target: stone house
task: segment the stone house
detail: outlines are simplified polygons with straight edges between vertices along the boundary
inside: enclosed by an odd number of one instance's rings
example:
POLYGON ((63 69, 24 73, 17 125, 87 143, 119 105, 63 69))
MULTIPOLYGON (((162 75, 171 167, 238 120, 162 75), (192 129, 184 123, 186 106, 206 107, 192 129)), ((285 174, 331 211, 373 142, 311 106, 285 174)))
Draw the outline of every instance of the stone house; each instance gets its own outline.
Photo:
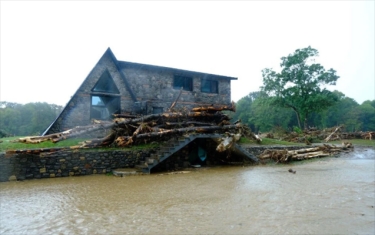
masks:
POLYGON ((110 119, 113 113, 145 114, 160 113, 166 111, 181 93, 177 103, 174 109, 189 108, 195 106, 212 105, 227 105, 231 104, 231 80, 237 80, 237 78, 159 66, 122 61, 118 61, 112 52, 110 48, 108 48, 67 104, 63 110, 53 123, 45 130, 44 135, 55 133, 70 129, 76 126, 90 125, 92 119, 98 119, 103 120, 110 119))

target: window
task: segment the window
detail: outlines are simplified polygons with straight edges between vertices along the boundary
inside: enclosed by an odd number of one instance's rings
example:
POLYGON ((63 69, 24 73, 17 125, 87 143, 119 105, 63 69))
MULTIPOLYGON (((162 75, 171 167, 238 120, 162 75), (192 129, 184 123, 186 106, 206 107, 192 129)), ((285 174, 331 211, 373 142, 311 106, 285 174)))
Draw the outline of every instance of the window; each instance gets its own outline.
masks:
POLYGON ((163 113, 163 107, 153 107, 153 114, 158 114, 163 113))
POLYGON ((91 98, 91 118, 96 119, 100 119, 104 120, 106 119, 110 119, 112 114, 116 113, 120 113, 120 97, 110 96, 102 96, 92 95, 91 98))
POLYGON ((201 82, 201 90, 202 92, 213 93, 218 93, 218 81, 202 79, 201 82))
POLYGON ((112 78, 108 70, 106 70, 101 76, 96 84, 92 90, 92 91, 97 92, 101 92, 110 93, 119 94, 119 91, 112 78))
POLYGON ((173 86, 174 89, 179 89, 183 88, 183 90, 190 91, 192 91, 192 87, 193 87, 192 83, 192 79, 191 77, 179 76, 175 75, 174 77, 173 86))

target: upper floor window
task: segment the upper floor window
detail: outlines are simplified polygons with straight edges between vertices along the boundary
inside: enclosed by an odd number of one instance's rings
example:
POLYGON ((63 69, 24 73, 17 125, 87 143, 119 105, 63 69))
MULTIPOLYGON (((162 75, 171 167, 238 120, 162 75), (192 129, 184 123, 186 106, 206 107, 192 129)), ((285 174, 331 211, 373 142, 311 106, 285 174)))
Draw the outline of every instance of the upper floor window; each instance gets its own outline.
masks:
POLYGON ((213 80, 209 80, 203 79, 201 81, 201 90, 202 92, 213 93, 218 93, 218 81, 213 80))
POLYGON ((120 93, 111 76, 108 70, 106 70, 101 76, 98 80, 96 84, 92 90, 94 92, 98 92, 113 93, 118 94, 120 93))
POLYGON ((175 75, 174 78, 173 84, 173 88, 177 89, 181 89, 188 91, 192 91, 193 86, 192 77, 181 76, 175 75))

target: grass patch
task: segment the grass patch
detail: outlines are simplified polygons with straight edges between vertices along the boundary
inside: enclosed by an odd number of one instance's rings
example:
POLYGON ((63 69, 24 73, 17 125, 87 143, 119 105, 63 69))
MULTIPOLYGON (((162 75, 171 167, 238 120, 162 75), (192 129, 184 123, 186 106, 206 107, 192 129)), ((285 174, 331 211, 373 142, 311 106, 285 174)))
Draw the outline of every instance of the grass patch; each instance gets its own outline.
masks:
POLYGON ((375 147, 375 140, 361 139, 347 139, 343 140, 331 141, 328 143, 333 144, 341 145, 342 143, 343 142, 349 142, 356 146, 364 146, 375 147))
MULTIPOLYGON (((0 152, 3 152, 9 150, 34 149, 46 148, 63 147, 68 147, 77 145, 81 142, 88 139, 78 138, 74 138, 61 141, 56 143, 52 143, 51 141, 47 141, 37 144, 30 144, 15 142, 10 142, 22 137, 9 137, 5 138, 0 138, 0 152)), ((277 140, 278 139, 263 138, 261 143, 258 143, 254 140, 243 137, 240 138, 239 144, 263 146, 279 145, 282 146, 291 146, 306 145, 303 143, 299 143, 283 141, 277 140)), ((91 150, 95 149, 96 151, 121 150, 127 149, 130 150, 138 150, 156 148, 161 146, 161 143, 155 142, 151 142, 151 143, 136 145, 124 148, 109 147, 105 147, 88 149, 82 149, 79 151, 84 151, 91 150)), ((375 147, 375 140, 355 139, 348 140, 330 141, 329 144, 335 144, 339 145, 343 142, 350 142, 354 145, 359 146, 364 146, 375 147)))
MULTIPOLYGON (((0 138, 1 143, 0 144, 0 152, 4 152, 8 150, 12 150, 33 149, 50 148, 67 147, 79 145, 79 143, 89 139, 79 138, 73 138, 65 140, 60 141, 56 143, 52 143, 51 141, 46 141, 41 143, 35 144, 28 143, 12 142, 17 139, 23 137, 8 137, 6 138, 0 138)), ((125 150, 123 149, 134 150, 139 150, 146 149, 155 148, 160 146, 160 144, 156 142, 144 144, 132 146, 126 148, 106 147, 95 148, 83 149, 79 149, 79 151, 84 151, 91 150, 95 149, 97 151, 120 150, 118 149, 125 150)))
POLYGON ((258 143, 254 140, 243 137, 242 136, 239 142, 241 144, 250 144, 262 146, 273 145, 285 145, 289 146, 304 145, 306 144, 300 143, 291 142, 278 140, 277 139, 265 138, 262 139, 262 142, 258 143))
POLYGON ((13 142, 12 141, 23 137, 8 137, 6 138, 1 138, 0 141, 2 141, 0 144, 0 152, 2 152, 8 150, 29 149, 51 148, 58 147, 66 147, 78 145, 78 143, 87 139, 78 138, 74 138, 61 141, 56 143, 52 143, 51 141, 47 141, 40 143, 36 144, 13 142))

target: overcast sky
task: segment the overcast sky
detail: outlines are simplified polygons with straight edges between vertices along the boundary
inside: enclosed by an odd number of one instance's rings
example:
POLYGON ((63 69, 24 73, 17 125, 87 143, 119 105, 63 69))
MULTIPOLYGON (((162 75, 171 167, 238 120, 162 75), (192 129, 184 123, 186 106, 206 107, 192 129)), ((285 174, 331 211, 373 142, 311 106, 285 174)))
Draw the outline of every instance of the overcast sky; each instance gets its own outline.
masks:
POLYGON ((320 55, 317 60, 327 69, 334 68, 340 77, 336 85, 329 90, 339 90, 359 103, 375 99, 374 46, 374 0, 367 1, 248 1, 166 2, 92 1, 43 1, 39 2, 1 1, 1 52, 1 67, 0 100, 19 103, 44 102, 65 105, 76 91, 109 46, 118 60, 143 63, 236 77, 238 81, 232 81, 232 100, 236 101, 254 91, 258 91, 262 83, 261 69, 268 68, 279 70, 280 58, 292 53, 297 49, 310 46, 318 50, 320 55))

